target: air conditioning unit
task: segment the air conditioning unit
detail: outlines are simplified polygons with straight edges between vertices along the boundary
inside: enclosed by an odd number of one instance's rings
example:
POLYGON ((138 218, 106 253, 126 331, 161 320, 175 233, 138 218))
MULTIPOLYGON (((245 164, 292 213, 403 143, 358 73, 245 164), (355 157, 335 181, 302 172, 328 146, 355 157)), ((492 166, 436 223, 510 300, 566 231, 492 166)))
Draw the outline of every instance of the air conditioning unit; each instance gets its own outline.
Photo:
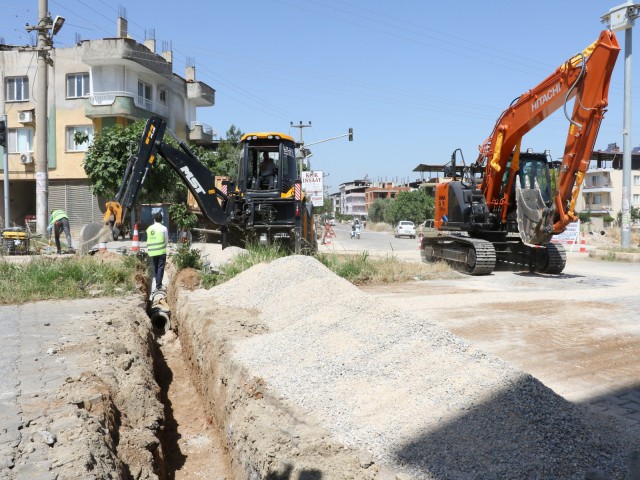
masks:
POLYGON ((21 154, 20 155, 20 161, 22 165, 26 165, 31 164, 34 162, 34 157, 32 153, 23 153, 21 154))
POLYGON ((21 123, 29 123, 33 122, 33 112, 29 111, 20 111, 18 114, 18 121, 21 123))

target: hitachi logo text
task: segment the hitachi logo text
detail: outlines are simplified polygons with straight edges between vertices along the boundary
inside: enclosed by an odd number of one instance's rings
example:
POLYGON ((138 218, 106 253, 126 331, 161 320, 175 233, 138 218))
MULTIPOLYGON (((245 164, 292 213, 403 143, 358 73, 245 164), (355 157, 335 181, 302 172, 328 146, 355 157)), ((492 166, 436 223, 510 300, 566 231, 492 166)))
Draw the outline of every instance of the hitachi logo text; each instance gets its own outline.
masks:
POLYGON ((204 194, 205 192, 203 188, 196 178, 194 176, 187 166, 185 166, 179 169, 182 171, 189 182, 196 192, 204 194))
POLYGON ((550 88, 547 92, 541 95, 536 101, 531 104, 531 111, 533 112, 542 106, 550 100, 556 95, 560 93, 561 89, 561 84, 557 83, 554 87, 550 88))

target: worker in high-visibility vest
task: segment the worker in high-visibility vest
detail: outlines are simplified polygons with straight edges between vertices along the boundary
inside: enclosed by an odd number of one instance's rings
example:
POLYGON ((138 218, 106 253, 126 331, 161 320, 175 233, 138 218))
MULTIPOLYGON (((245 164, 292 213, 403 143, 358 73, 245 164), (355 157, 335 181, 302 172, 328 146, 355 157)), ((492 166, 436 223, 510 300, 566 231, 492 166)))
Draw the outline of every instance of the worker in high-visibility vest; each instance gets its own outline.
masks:
POLYGON ((53 231, 58 254, 61 254, 60 234, 64 231, 67 242, 68 251, 73 251, 69 223, 67 213, 61 209, 51 211, 49 224, 47 228, 47 236, 50 243, 51 233, 53 231))
POLYGON ((146 229, 147 241, 147 254, 153 260, 155 281, 156 286, 155 291, 160 290, 165 288, 162 283, 166 261, 168 242, 168 229, 162 224, 163 216, 161 212, 157 212, 154 216, 154 223, 146 229))

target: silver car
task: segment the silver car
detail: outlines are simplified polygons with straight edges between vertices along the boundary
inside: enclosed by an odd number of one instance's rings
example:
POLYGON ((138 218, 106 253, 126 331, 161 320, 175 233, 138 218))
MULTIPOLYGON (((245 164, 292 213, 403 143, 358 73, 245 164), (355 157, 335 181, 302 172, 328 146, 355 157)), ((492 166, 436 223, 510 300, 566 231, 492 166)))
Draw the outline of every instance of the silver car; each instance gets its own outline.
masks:
POLYGON ((397 238, 404 236, 412 238, 416 238, 416 232, 414 223, 410 221, 400 221, 395 229, 394 236, 397 238))

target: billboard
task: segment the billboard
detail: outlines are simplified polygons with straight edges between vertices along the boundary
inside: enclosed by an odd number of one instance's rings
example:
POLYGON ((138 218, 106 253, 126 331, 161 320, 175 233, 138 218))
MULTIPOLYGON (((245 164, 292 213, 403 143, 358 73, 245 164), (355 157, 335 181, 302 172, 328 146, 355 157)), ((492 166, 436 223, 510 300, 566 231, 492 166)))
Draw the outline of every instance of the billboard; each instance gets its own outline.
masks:
POLYGON ((323 171, 304 171, 302 174, 302 188, 306 195, 311 198, 314 207, 319 207, 323 206, 323 171))

